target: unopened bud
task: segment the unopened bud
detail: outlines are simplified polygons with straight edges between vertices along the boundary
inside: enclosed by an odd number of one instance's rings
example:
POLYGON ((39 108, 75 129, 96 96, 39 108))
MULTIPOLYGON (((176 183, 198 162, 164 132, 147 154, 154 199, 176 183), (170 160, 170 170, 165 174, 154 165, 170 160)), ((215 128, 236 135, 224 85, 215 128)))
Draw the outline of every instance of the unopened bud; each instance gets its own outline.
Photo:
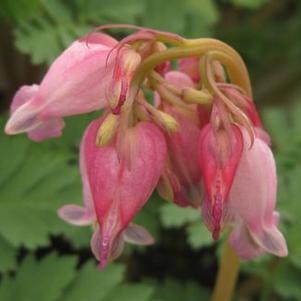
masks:
POLYGON ((119 121, 119 116, 111 113, 109 114, 108 114, 103 122, 100 126, 97 133, 96 138, 96 144, 99 146, 105 146, 109 144, 113 138, 115 136, 119 121))
POLYGON ((205 91, 202 91, 191 88, 186 88, 184 89, 183 90, 183 100, 188 103, 191 103, 204 105, 208 105, 212 103, 212 96, 209 92, 205 91))
POLYGON ((178 124, 175 118, 174 118, 170 115, 162 111, 158 110, 158 117, 160 118, 157 118, 159 122, 163 127, 169 131, 174 132, 176 132, 178 128, 178 124))

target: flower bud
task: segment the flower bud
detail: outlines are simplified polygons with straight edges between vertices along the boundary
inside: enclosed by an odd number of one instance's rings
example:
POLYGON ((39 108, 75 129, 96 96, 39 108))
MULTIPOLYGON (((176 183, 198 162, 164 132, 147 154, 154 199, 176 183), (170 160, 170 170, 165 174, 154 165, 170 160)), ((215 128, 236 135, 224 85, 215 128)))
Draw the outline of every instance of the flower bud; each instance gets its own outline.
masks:
POLYGON ((156 118, 160 125, 161 125, 168 131, 172 132, 176 132, 178 128, 178 124, 175 118, 168 114, 162 111, 158 110, 158 114, 157 118, 156 118))
POLYGON ((96 138, 96 144, 99 146, 105 146, 109 144, 111 142, 115 135, 118 127, 119 116, 111 113, 109 113, 106 117, 103 122, 100 126, 97 133, 96 138))
POLYGON ((188 103, 191 103, 203 105, 208 105, 212 103, 212 98, 213 98, 211 94, 205 91, 195 90, 197 89, 191 88, 186 88, 184 89, 183 90, 183 100, 188 103))

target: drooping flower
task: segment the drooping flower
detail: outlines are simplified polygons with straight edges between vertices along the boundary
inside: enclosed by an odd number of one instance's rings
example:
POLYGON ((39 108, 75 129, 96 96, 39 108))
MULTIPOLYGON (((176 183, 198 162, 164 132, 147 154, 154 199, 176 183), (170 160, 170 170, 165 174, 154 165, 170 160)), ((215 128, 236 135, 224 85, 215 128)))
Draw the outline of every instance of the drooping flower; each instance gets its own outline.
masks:
POLYGON ((215 120, 213 116, 214 120, 202 129, 199 139, 199 162, 205 188, 206 192, 205 198, 202 205, 202 214, 206 223, 212 234, 214 239, 218 239, 220 231, 223 227, 226 211, 225 209, 229 192, 241 157, 243 146, 242 136, 239 127, 233 124, 226 129, 220 124, 217 125, 213 123, 220 123, 219 119, 215 120))
MULTIPOLYGON (((186 107, 178 107, 164 102, 164 99, 161 99, 161 105, 164 110, 177 121, 178 127, 177 131, 173 133, 166 133, 166 138, 169 151, 169 160, 166 165, 164 173, 163 173, 158 191, 163 198, 170 199, 180 206, 187 206, 191 205, 195 207, 200 206, 202 195, 200 179, 201 175, 198 165, 197 143, 200 131, 199 121, 195 105, 188 105, 186 107)), ((194 85, 192 81, 186 74, 176 71, 170 71, 164 76, 168 83, 173 85, 179 89, 190 87, 194 85)))
POLYGON ((244 259, 250 259, 264 252, 270 253, 281 257, 286 256, 288 252, 286 243, 284 237, 277 227, 279 215, 275 210, 277 183, 275 162, 271 150, 264 140, 259 137, 255 137, 254 145, 250 148, 250 140, 245 130, 243 130, 244 143, 244 147, 241 159, 229 194, 227 208, 228 222, 232 224, 233 230, 230 239, 231 243, 240 257, 244 259))
POLYGON ((95 142, 100 120, 91 123, 84 136, 81 148, 81 170, 84 187, 84 199, 85 207, 79 210, 72 205, 68 205, 62 208, 59 214, 62 218, 75 224, 82 224, 96 222, 96 227, 91 242, 92 251, 103 267, 110 261, 119 256, 123 248, 124 240, 134 243, 143 244, 150 244, 154 241, 148 232, 140 226, 131 224, 134 217, 144 205, 157 184, 164 164, 166 153, 166 145, 163 135, 156 125, 149 122, 141 122, 127 129, 126 136, 122 138, 127 146, 122 151, 130 152, 124 156, 131 157, 130 166, 119 155, 115 141, 107 146, 98 147, 95 142), (76 215, 79 219, 73 220, 76 215))
POLYGON ((109 105, 108 101, 123 99, 126 92, 127 81, 131 80, 132 70, 136 67, 140 60, 138 54, 131 50, 125 48, 117 52, 114 48, 118 42, 106 34, 94 33, 75 42, 60 55, 52 64, 40 85, 24 86, 18 90, 13 100, 11 108, 11 116, 6 125, 5 130, 6 134, 14 134, 26 132, 32 140, 40 141, 50 137, 56 137, 61 135, 64 124, 63 117, 73 115, 85 113, 98 110, 109 105))

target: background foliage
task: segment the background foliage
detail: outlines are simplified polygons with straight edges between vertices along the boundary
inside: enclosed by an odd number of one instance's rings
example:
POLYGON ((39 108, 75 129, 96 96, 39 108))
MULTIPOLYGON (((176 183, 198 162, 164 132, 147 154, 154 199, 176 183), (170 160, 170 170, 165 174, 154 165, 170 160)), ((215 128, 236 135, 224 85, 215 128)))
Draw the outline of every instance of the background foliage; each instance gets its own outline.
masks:
MULTIPOLYGON (((188 37, 215 36, 231 44, 241 53, 250 69, 255 91, 255 99, 268 129, 271 133, 278 166, 279 182, 278 207, 282 214, 281 226, 288 240, 290 255, 285 260, 266 255, 250 263, 243 263, 235 300, 259 300, 300 301, 301 297, 300 279, 301 275, 301 201, 301 134, 301 5, 299 0, 174 0, 170 1, 154 0, 1 0, 0 11, 1 21, 0 46, 0 94, 1 106, 0 129, 4 126, 9 102, 17 85, 39 81, 46 67, 72 40, 89 31, 95 26, 106 23, 132 23, 180 33, 188 37)), ((78 146, 82 133, 92 116, 68 118, 65 133, 63 137, 38 144, 31 142, 25 137, 7 137, 0 133, 0 301, 126 301, 131 300, 148 301, 208 300, 216 274, 220 244, 213 243, 198 214, 190 209, 181 209, 162 201, 155 193, 144 209, 137 217, 137 221, 147 227, 157 239, 156 245, 147 249, 127 247, 125 254, 115 263, 102 272, 96 271, 96 263, 89 250, 90 229, 70 226, 58 219, 56 211, 61 205, 71 202, 81 202, 81 185, 77 166, 78 146)), ((122 36, 124 32, 114 31, 115 36, 122 36)))

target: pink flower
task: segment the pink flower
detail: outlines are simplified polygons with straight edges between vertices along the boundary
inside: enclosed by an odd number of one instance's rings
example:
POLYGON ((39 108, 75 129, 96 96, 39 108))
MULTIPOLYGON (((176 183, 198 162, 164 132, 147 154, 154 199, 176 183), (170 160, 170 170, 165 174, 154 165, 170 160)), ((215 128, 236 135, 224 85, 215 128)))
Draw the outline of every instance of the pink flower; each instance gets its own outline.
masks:
POLYGON ((113 99, 113 94, 117 101, 124 96, 125 88, 121 88, 121 81, 125 87, 128 79, 129 82, 132 71, 131 67, 135 68, 139 59, 132 50, 122 49, 118 52, 112 49, 118 42, 105 34, 95 33, 82 39, 76 41, 57 58, 53 63, 42 81, 40 85, 22 86, 17 92, 13 100, 11 107, 11 116, 6 125, 5 130, 6 134, 14 134, 26 132, 32 140, 40 141, 50 137, 56 137, 61 135, 64 124, 63 117, 73 115, 85 113, 100 109, 108 105, 108 101, 113 99), (135 63, 129 64, 132 59, 135 63), (109 93, 110 99, 107 98, 109 93))
POLYGON ((130 224, 134 217, 144 205, 155 188, 159 179, 166 158, 166 146, 164 137, 158 127, 149 122, 141 122, 133 127, 127 129, 123 142, 128 146, 122 150, 130 152, 124 156, 131 158, 129 166, 119 155, 115 141, 111 146, 99 147, 95 145, 96 134, 100 125, 100 120, 91 123, 84 136, 81 148, 81 170, 84 187, 84 208, 79 208, 74 205, 68 205, 60 209, 59 213, 62 218, 74 224, 88 224, 97 221, 97 225, 91 241, 92 252, 100 262, 100 266, 104 267, 108 262, 119 256, 123 248, 124 240, 134 243, 147 245, 153 243, 153 238, 140 226, 130 224))
POLYGON ((223 128, 215 129, 211 124, 207 124, 202 130, 199 140, 199 162, 202 175, 206 192, 205 198, 202 205, 202 213, 204 220, 212 234, 214 239, 218 239, 220 231, 223 227, 227 213, 226 209, 225 209, 229 192, 234 178, 236 170, 240 160, 243 148, 242 136, 239 128, 235 125, 230 125, 230 127, 227 131, 223 128))
MULTIPOLYGON (((181 206, 186 206, 191 205, 197 207, 200 205, 202 197, 201 185, 200 180, 201 174, 198 165, 197 143, 200 132, 199 122, 195 105, 187 105, 187 110, 164 103, 162 105, 165 112, 175 118, 178 124, 178 130, 174 133, 167 133, 166 138, 169 151, 169 164, 166 165, 160 184, 158 191, 163 198, 170 198, 177 204, 181 206)), ((176 71, 171 71, 165 74, 166 80, 178 88, 193 87, 193 82, 186 74, 176 71)))
POLYGON ((282 234, 277 227, 279 215, 275 210, 277 184, 276 171, 273 155, 268 145, 258 137, 256 137, 253 145, 250 149, 250 142, 248 134, 243 129, 244 144, 244 148, 240 162, 228 197, 227 212, 229 223, 233 224, 233 231, 230 238, 231 243, 240 257, 244 259, 250 259, 264 252, 270 253, 281 257, 286 256, 288 252, 286 243, 282 234))

